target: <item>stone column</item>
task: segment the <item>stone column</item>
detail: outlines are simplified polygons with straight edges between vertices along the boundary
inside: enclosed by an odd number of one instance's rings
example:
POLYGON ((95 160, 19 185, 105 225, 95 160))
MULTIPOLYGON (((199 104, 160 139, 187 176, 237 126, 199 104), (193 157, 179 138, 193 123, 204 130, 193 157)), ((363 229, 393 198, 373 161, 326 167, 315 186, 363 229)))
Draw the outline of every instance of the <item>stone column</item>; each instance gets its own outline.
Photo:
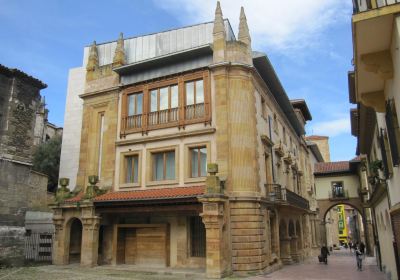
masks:
POLYGON ((53 220, 55 228, 55 234, 53 243, 52 262, 55 265, 64 265, 68 264, 67 254, 65 246, 66 232, 64 224, 65 220, 63 216, 62 215, 62 208, 54 207, 53 210, 54 214, 53 215, 53 220))
POLYGON ((223 278, 227 273, 229 260, 227 256, 228 252, 224 228, 225 224, 225 206, 227 199, 222 193, 223 192, 221 188, 219 178, 215 175, 218 171, 218 164, 208 164, 207 169, 210 174, 206 180, 206 186, 207 188, 205 194, 199 198, 203 205, 203 211, 201 215, 206 231, 206 274, 207 278, 223 278))
POLYGON ((83 226, 82 233, 82 238, 81 261, 81 266, 85 266, 90 267, 96 266, 98 263, 98 257, 99 235, 100 217, 95 216, 95 210, 93 205, 89 205, 86 207, 83 206, 82 213, 82 222, 83 226))
POLYGON ((281 261, 285 264, 292 264, 293 262, 291 255, 291 238, 287 236, 285 237, 280 239, 280 257, 281 261))
POLYGON ((292 236, 290 240, 290 253, 292 260, 297 262, 301 259, 300 258, 298 251, 298 236, 292 236))

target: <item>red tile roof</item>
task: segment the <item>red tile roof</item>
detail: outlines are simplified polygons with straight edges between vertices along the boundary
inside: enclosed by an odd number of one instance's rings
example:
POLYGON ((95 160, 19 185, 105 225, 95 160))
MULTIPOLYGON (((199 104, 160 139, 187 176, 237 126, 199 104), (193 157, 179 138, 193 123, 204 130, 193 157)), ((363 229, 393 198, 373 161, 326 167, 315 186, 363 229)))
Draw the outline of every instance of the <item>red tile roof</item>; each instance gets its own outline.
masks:
POLYGON ((312 135, 310 136, 305 137, 306 139, 307 140, 311 140, 309 141, 316 140, 324 140, 330 138, 327 136, 312 135))
POLYGON ((189 187, 162 188, 154 189, 143 190, 129 191, 121 191, 111 192, 95 197, 94 200, 96 202, 111 201, 124 201, 143 200, 162 199, 181 198, 196 197, 204 194, 205 186, 193 186, 189 187))
POLYGON ((84 193, 83 192, 79 192, 76 196, 65 200, 63 201, 67 203, 72 203, 81 201, 83 197, 84 193))
POLYGON ((326 162, 316 163, 314 173, 317 174, 335 173, 342 172, 349 172, 350 170, 350 166, 349 161, 339 161, 337 162, 326 162))

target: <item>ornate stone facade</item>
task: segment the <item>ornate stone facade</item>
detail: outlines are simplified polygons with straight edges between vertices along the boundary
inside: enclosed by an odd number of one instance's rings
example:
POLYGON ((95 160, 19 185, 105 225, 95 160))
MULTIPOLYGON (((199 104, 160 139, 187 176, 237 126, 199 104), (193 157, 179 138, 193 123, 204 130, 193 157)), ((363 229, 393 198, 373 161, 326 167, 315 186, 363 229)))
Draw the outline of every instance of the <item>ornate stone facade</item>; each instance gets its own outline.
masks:
POLYGON ((86 63, 85 92, 79 96, 83 99, 83 108, 79 168, 75 197, 68 198, 54 206, 55 222, 58 226, 55 264, 68 264, 78 248, 81 265, 112 264, 116 265, 125 263, 192 268, 203 268, 208 278, 220 278, 234 273, 240 275, 276 270, 284 263, 293 263, 311 255, 315 232, 309 229, 316 210, 309 205, 315 198, 312 193, 312 167, 309 149, 304 139, 304 123, 311 118, 304 101, 300 102, 303 107, 295 111, 266 56, 252 51, 250 35, 244 10, 241 10, 238 39, 235 38, 228 22, 223 20, 221 7, 218 2, 214 22, 152 35, 129 39, 120 38, 115 43, 95 44, 86 49, 86 63), (107 193, 85 200, 86 185, 90 174, 99 176, 98 186, 107 193), (89 212, 91 231, 87 231, 84 209, 89 212), (82 233, 70 239, 72 226, 82 233), (148 51, 139 48, 147 42, 148 51), (110 50, 114 52, 111 56, 104 55, 110 50), (164 50, 166 37, 170 42, 164 50), (152 45, 153 39, 158 48, 152 45))

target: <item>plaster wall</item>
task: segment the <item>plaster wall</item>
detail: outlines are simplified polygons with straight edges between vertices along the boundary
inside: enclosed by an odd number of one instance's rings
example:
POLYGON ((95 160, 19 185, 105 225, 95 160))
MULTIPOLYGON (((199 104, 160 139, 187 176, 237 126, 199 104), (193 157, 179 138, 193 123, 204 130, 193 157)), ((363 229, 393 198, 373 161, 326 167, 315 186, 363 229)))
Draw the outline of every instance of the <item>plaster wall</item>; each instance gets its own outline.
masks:
POLYGON ((378 204, 376 204, 375 211, 375 219, 377 224, 376 226, 378 234, 383 271, 387 274, 388 279, 395 280, 397 279, 395 259, 393 247, 393 234, 390 219, 386 218, 386 213, 389 213, 389 207, 388 202, 386 194, 378 204))
POLYGON ((65 177, 70 179, 69 189, 73 190, 75 188, 79 164, 79 158, 81 138, 83 101, 78 95, 83 94, 85 81, 86 69, 82 67, 70 69, 68 83, 64 121, 64 125, 62 141, 62 147, 60 161, 60 169, 59 176, 60 178, 65 177))
POLYGON ((320 200, 321 199, 329 199, 329 193, 332 192, 332 182, 338 181, 342 181, 345 190, 348 191, 349 198, 359 198, 358 192, 359 184, 358 175, 342 175, 340 176, 318 177, 315 178, 316 188, 316 199, 320 200))

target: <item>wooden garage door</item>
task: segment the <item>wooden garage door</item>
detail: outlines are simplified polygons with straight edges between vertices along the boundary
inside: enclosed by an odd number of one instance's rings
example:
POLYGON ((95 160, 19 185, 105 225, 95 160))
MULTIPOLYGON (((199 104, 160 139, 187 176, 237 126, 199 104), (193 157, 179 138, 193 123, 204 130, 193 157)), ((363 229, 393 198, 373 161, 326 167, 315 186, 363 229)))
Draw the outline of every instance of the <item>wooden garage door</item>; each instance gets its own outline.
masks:
POLYGON ((139 265, 153 266, 167 266, 167 231, 165 227, 151 227, 147 228, 136 228, 136 245, 137 243, 136 259, 135 263, 139 265))

